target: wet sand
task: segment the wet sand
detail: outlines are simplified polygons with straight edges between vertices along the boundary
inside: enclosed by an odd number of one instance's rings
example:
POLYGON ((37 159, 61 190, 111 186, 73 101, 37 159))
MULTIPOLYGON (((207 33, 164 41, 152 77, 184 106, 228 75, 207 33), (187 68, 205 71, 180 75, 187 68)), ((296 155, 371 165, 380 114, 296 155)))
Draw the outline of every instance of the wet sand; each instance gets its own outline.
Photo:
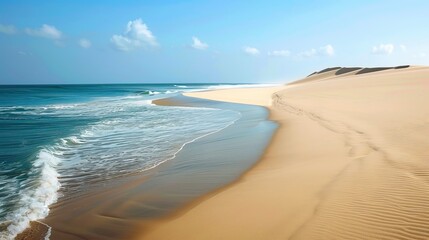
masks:
POLYGON ((429 239, 429 233, 429 119, 429 67, 400 67, 367 69, 357 75, 361 68, 343 70, 336 68, 314 74, 293 84, 278 88, 240 89, 221 90, 186 94, 193 97, 258 105, 270 108, 270 118, 280 125, 261 160, 236 183, 211 194, 184 209, 178 214, 162 221, 137 235, 135 239, 429 239))
POLYGON ((47 230, 46 224, 52 228, 51 239, 129 239, 134 236, 136 231, 145 231, 162 219, 167 218, 178 209, 183 207, 202 196, 236 180, 245 171, 255 164, 263 153, 271 138, 272 134, 275 130, 276 124, 267 120, 268 112, 265 108, 256 106, 216 102, 180 96, 175 98, 158 101, 158 104, 173 104, 177 106, 208 107, 240 112, 241 116, 235 123, 217 132, 200 138, 185 145, 175 158, 149 171, 124 178, 119 178, 107 183, 102 182, 98 189, 89 189, 83 194, 60 199, 58 203, 51 207, 51 211, 48 217, 40 222, 34 222, 28 230, 18 236, 18 239, 43 239, 47 230), (242 149, 248 149, 243 154, 242 149))

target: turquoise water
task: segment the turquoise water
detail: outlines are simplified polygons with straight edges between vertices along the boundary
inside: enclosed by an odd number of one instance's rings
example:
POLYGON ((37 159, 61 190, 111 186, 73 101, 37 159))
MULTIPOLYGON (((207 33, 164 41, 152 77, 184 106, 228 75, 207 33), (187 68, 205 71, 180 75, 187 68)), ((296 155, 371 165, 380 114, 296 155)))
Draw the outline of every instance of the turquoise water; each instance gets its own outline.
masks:
POLYGON ((176 95, 182 92, 227 87, 231 85, 175 84, 133 84, 129 85, 57 85, 35 86, 0 86, 0 239, 10 239, 27 227, 30 221, 42 219, 48 215, 50 205, 62 198, 79 195, 101 182, 105 183, 114 179, 150 169, 164 162, 174 158, 185 144, 225 128, 241 117, 237 111, 203 108, 166 107, 151 105, 153 99, 176 95))

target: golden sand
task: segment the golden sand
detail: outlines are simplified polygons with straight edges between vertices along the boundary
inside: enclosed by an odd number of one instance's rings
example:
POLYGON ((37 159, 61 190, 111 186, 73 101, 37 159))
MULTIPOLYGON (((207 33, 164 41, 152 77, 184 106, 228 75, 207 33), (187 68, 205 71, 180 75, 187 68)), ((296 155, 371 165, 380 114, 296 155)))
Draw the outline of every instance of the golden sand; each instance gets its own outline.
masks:
POLYGON ((199 201, 173 217, 155 225, 150 231, 145 231, 137 239, 357 239, 429 239, 429 67, 410 67, 379 71, 368 69, 360 74, 355 70, 338 75, 339 69, 314 74, 294 84, 280 87, 265 88, 231 89, 186 94, 195 97, 265 106, 270 109, 271 119, 277 121, 280 126, 261 161, 237 182, 208 196, 204 201, 199 201))

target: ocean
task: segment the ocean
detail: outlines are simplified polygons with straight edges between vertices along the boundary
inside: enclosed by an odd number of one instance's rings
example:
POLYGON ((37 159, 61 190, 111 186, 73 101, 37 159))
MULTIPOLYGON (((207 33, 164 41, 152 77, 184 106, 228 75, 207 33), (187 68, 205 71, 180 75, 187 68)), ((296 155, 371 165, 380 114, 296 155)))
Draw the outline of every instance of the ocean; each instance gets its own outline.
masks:
POLYGON ((152 100, 179 95, 182 92, 241 86, 226 84, 131 84, 115 85, 66 85, 0 86, 0 239, 11 239, 28 227, 30 222, 45 218, 49 212, 49 206, 59 200, 76 196, 107 182, 154 168, 164 162, 174 159, 177 153, 188 143, 226 128, 240 118, 240 112, 222 109, 208 108, 157 106, 152 104, 152 100))

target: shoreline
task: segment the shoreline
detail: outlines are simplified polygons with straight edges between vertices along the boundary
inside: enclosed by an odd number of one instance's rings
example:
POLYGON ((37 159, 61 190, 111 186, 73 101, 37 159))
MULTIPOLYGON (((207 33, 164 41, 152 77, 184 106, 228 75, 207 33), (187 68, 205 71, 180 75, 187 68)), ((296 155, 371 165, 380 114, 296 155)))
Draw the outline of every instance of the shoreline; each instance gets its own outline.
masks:
POLYGON ((232 89, 186 94, 193 97, 221 101, 260 105, 269 107, 271 120, 278 122, 279 126, 262 158, 237 181, 189 205, 178 214, 155 225, 147 232, 141 232, 135 239, 310 239, 359 238, 363 236, 370 239, 385 238, 426 239, 429 235, 426 230, 429 226, 429 188, 427 184, 429 172, 424 158, 429 141, 427 137, 429 110, 425 105, 429 100, 427 93, 429 67, 408 67, 383 70, 373 69, 364 74, 350 73, 344 76, 335 73, 341 69, 337 68, 315 74, 304 81, 278 88, 242 89, 232 89), (415 215, 416 210, 421 214, 415 215))
MULTIPOLYGON (((99 239, 127 239, 133 234, 135 229, 146 229, 196 198, 222 186, 240 176, 242 172, 252 166, 262 152, 267 138, 271 138, 274 125, 266 119, 266 110, 259 107, 199 100, 186 97, 176 97, 175 100, 194 107, 207 107, 239 112, 242 116, 226 127, 197 138, 185 144, 180 149, 173 160, 165 162, 156 168, 144 173, 115 181, 110 188, 99 191, 94 191, 78 198, 59 202, 52 207, 49 216, 40 222, 52 226, 52 239, 80 239, 84 238, 99 239), (239 149, 244 146, 252 150, 238 158, 235 149, 239 149), (81 224, 85 224, 84 229, 81 224)), ((32 223, 32 227, 18 238, 43 235, 44 228, 38 223, 32 223)))
MULTIPOLYGON (((275 207, 266 212, 260 208, 268 207, 258 195, 268 189, 273 181, 265 181, 260 186, 259 175, 267 175, 266 171, 276 171, 272 166, 280 163, 272 156, 278 154, 278 144, 284 141, 283 137, 284 133, 288 129, 289 121, 284 119, 284 112, 279 111, 272 106, 270 102, 271 95, 288 86, 268 88, 248 89, 233 89, 209 91, 184 94, 188 96, 218 101, 226 101, 234 103, 249 104, 266 107, 270 112, 269 119, 277 123, 278 127, 263 155, 254 165, 240 176, 237 180, 226 185, 191 202, 183 208, 154 225, 148 232, 137 234, 135 239, 268 239, 277 239, 278 235, 293 235, 297 228, 303 224, 310 216, 317 203, 312 196, 301 196, 294 200, 295 206, 300 206, 303 200, 314 207, 305 206, 310 210, 299 213, 292 208, 288 208, 290 216, 294 216, 296 220, 294 224, 284 228, 279 232, 270 233, 257 231, 262 227, 272 230, 271 225, 283 217, 278 214, 276 220, 268 220, 276 215, 278 203, 273 205, 275 207), (256 215, 246 215, 248 209, 258 210, 256 215), (244 209, 239 205, 247 205, 244 200, 251 202, 250 206, 244 209), (244 96, 236 92, 249 92, 244 96), (234 211, 240 206, 241 212, 234 211), (264 92, 256 97, 258 91, 264 92), (244 232, 242 227, 247 228, 244 232), (261 221, 266 221, 264 225, 261 221)), ((283 194, 276 189, 270 193, 274 195, 283 194)), ((281 201, 288 198, 284 194, 281 201)), ((317 194, 318 187, 312 193, 317 194)), ((292 113, 288 118, 295 118, 292 113)), ((327 131, 322 128, 322 132, 327 131)), ((309 127, 305 124, 304 128, 309 127)))
MULTIPOLYGON (((271 144, 281 126, 280 124, 271 118, 271 113, 270 109, 266 106, 249 104, 244 102, 225 102, 227 103, 240 104, 244 104, 249 105, 258 106, 262 107, 268 111, 268 116, 267 120, 274 122, 276 124, 276 128, 273 133, 265 149, 260 157, 252 164, 240 174, 234 180, 227 183, 194 199, 187 203, 183 206, 177 209, 165 216, 160 218, 153 222, 152 227, 161 223, 182 215, 200 203, 222 192, 238 183, 250 172, 260 163, 266 154, 267 149, 271 144)), ((169 100, 172 98, 164 98, 162 99, 153 100, 155 105, 166 106, 188 106, 192 107, 192 105, 188 105, 188 103, 177 101, 177 99, 169 100)), ((224 102, 215 99, 195 97, 192 92, 190 93, 184 93, 183 96, 188 97, 206 100, 224 102)), ((198 91, 198 93, 202 93, 218 91, 225 90, 231 90, 231 88, 226 89, 218 89, 210 90, 198 91)), ((141 234, 138 230, 138 232, 136 236, 140 238, 141 234)))

